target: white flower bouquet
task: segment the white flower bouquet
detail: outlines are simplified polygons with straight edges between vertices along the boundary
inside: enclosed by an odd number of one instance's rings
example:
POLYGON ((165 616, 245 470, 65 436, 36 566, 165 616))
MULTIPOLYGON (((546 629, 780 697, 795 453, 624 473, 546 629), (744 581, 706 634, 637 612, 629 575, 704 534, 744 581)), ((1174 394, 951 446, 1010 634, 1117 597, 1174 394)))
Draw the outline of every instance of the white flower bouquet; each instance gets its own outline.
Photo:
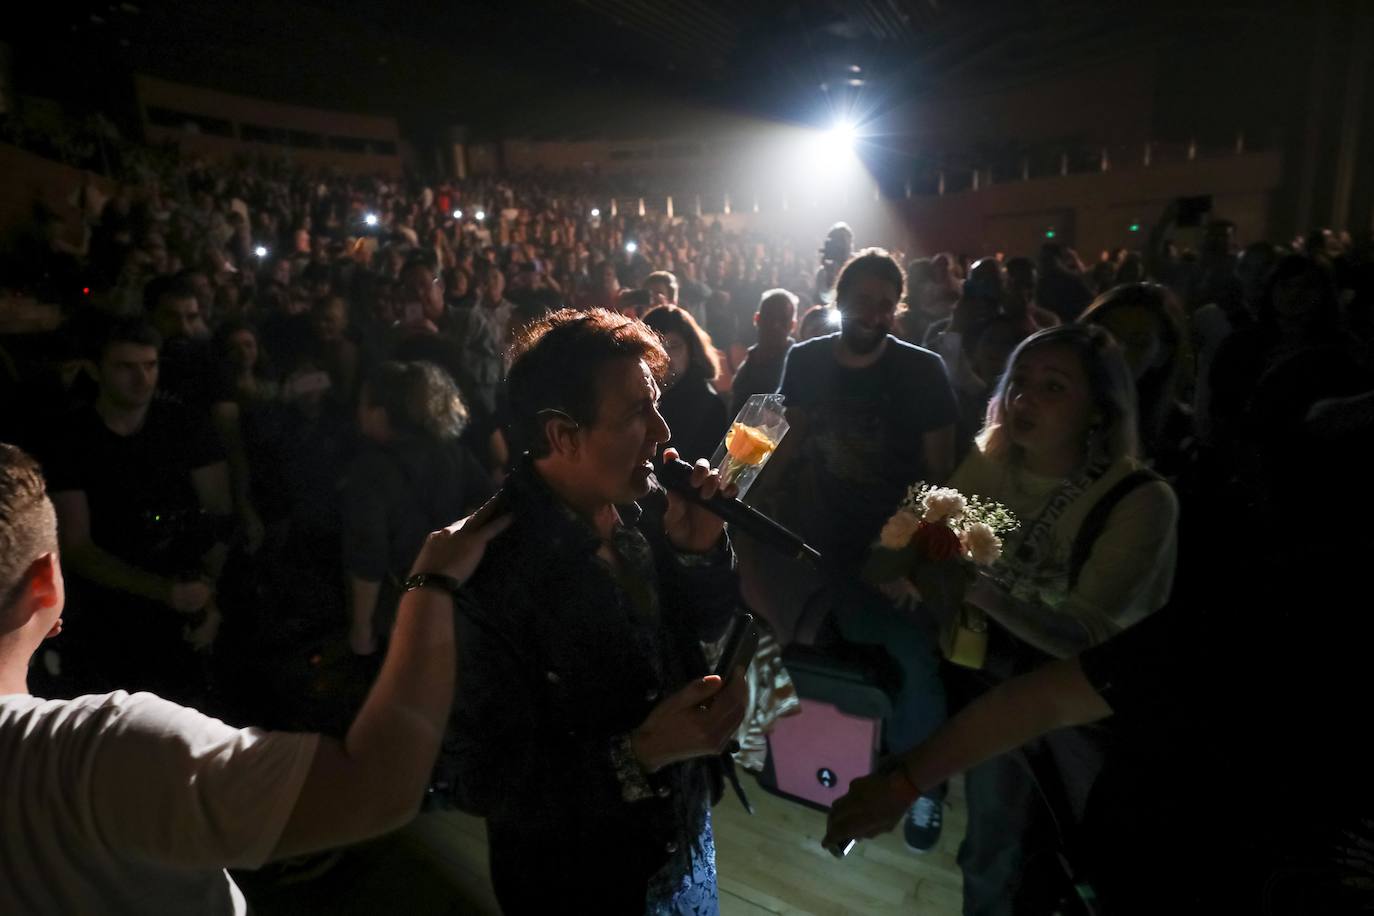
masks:
POLYGON ((910 488, 903 503, 885 525, 866 569, 865 579, 878 583, 909 575, 912 565, 962 560, 977 566, 990 567, 1001 557, 1002 536, 1019 526, 1015 516, 1000 504, 973 496, 967 497, 955 489, 918 483, 910 488))
POLYGON ((972 668, 981 667, 986 645, 986 626, 963 606, 963 595, 980 567, 991 567, 1002 556, 1003 536, 1019 526, 1016 517, 999 503, 965 495, 954 489, 919 483, 911 487, 899 508, 883 527, 878 544, 871 549, 862 576, 897 600, 918 600, 941 630, 941 645, 947 659, 972 668))

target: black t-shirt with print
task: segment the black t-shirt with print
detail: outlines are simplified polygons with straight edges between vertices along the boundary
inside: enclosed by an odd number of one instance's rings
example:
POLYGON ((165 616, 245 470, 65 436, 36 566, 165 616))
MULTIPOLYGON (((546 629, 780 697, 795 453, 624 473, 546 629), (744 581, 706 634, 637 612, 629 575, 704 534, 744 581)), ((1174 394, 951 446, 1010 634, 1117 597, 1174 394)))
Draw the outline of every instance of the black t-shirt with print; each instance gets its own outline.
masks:
POLYGON ((957 414, 954 394, 940 356, 889 336, 884 353, 874 365, 859 369, 839 366, 834 354, 841 335, 837 333, 795 345, 787 356, 780 387, 787 408, 805 411, 808 429, 803 451, 792 466, 799 478, 790 521, 817 548, 827 547, 837 560, 858 560, 900 502, 909 486, 927 477, 923 434, 954 424, 957 414))

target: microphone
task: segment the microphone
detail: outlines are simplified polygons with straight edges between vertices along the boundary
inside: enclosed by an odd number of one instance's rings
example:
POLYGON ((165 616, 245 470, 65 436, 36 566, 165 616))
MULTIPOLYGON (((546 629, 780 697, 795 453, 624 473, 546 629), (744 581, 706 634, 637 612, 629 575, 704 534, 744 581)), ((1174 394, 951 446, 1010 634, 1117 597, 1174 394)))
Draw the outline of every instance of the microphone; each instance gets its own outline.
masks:
POLYGON ((805 543, 801 537, 774 520, 737 499, 724 497, 718 493, 709 499, 703 499, 689 481, 694 467, 681 459, 669 462, 660 459, 656 464, 658 480, 668 489, 705 508, 731 525, 758 541, 792 558, 819 565, 822 559, 820 552, 805 543))

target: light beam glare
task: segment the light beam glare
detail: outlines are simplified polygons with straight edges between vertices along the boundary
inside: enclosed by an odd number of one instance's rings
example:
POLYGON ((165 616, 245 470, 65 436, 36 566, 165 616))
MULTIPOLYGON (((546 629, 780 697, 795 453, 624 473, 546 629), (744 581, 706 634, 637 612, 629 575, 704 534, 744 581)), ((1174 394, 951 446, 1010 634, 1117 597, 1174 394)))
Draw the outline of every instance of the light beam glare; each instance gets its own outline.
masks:
POLYGON ((846 120, 841 119, 824 133, 823 140, 829 152, 835 155, 847 155, 853 153, 858 134, 854 125, 846 120))

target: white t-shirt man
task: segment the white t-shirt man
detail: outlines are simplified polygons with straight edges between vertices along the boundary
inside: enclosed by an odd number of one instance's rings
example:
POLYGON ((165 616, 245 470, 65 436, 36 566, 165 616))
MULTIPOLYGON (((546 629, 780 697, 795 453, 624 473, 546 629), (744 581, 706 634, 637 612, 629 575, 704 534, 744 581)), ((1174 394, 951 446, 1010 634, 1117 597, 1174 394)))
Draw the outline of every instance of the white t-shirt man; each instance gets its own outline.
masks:
POLYGON ((318 735, 239 729, 147 693, 117 692, 65 701, 45 700, 24 694, 0 695, 0 913, 161 913, 246 914, 247 904, 224 867, 256 868, 265 863, 276 846, 313 761, 318 735))

